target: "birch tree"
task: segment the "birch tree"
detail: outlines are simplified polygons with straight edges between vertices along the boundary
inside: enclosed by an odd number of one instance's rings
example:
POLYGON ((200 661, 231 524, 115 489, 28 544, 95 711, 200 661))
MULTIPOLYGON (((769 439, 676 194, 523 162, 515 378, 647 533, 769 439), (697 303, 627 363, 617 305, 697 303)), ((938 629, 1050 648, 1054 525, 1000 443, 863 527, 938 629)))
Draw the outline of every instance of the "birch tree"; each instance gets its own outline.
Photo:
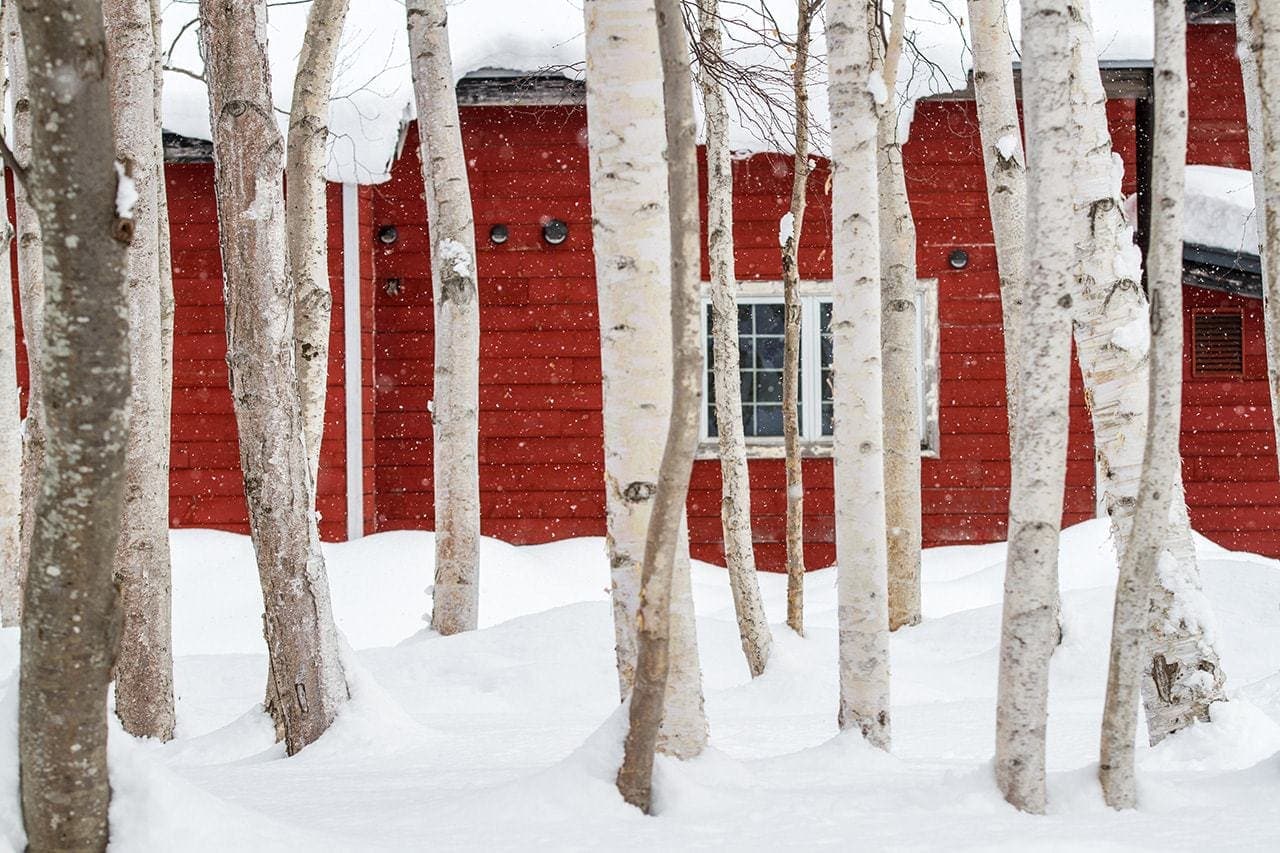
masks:
MULTIPOLYGON (((652 768, 663 718, 686 710, 671 704, 668 677, 672 662, 672 616, 676 554, 688 548, 684 525, 685 501, 698 439, 701 363, 699 309, 700 250, 699 189, 691 73, 680 0, 657 0, 655 6, 665 119, 670 247, 672 362, 671 413, 646 540, 642 567, 635 684, 631 696, 629 727, 616 786, 625 800, 648 814, 651 810, 652 768)), ((668 751, 682 759, 697 754, 705 744, 705 721, 701 740, 692 751, 671 748, 673 732, 667 732, 668 751)))
POLYGON ((833 262, 835 299, 833 307, 834 439, 840 695, 838 720, 842 729, 858 728, 872 744, 888 750, 890 737, 886 528, 885 524, 882 379, 880 341, 881 310, 878 218, 873 203, 877 196, 877 132, 879 111, 884 107, 884 86, 873 48, 875 0, 831 0, 827 15, 827 30, 833 176, 833 262))
MULTIPOLYGON (((41 366, 44 319, 45 282, 42 235, 39 221, 23 181, 14 181, 14 195, 20 309, 28 367, 27 406, 23 427, 23 451, 21 493, 30 497, 22 502, 20 576, 24 580, 29 560, 31 538, 34 527, 35 500, 45 456, 44 385, 41 366)), ((19 163, 31 163, 32 129, 27 61, 16 3, 5 3, 5 36, 12 88, 12 150, 19 163)))
POLYGON ((761 599, 753 549, 749 478, 742 413, 738 335, 737 285, 733 252, 733 189, 732 162, 728 139, 728 118, 722 85, 708 64, 721 57, 722 41, 717 0, 700 0, 700 44, 703 62, 700 68, 700 84, 706 128, 708 225, 707 238, 710 266, 716 427, 722 479, 722 523, 725 557, 743 651, 753 678, 764 672, 771 649, 772 637, 761 599))
POLYGON ((973 61, 973 78, 986 178, 986 186, 999 272, 1004 344, 1007 406, 1011 440, 1018 411, 1019 323, 1023 313, 1024 292, 1026 288, 1026 170, 1013 76, 1014 50, 1010 37, 1005 0, 968 0, 973 61))
POLYGON ((785 453, 786 509, 787 624, 798 634, 803 635, 804 549, 804 493, 799 420, 801 309, 798 256, 807 199, 807 187, 810 170, 809 159, 808 68, 812 20, 823 0, 797 0, 797 26, 794 58, 791 66, 794 103, 794 149, 790 206, 780 225, 784 306, 784 343, 782 397, 782 418, 785 453))
POLYGON ((1166 538, 1171 498, 1180 468, 1179 444, 1182 372, 1182 216, 1188 126, 1185 5, 1174 0, 1155 0, 1155 67, 1154 76, 1155 119, 1152 156, 1152 216, 1147 268, 1151 318, 1151 340, 1149 382, 1149 419, 1142 472, 1130 538, 1121 561, 1115 600, 1106 697, 1101 740, 1100 779, 1106 804, 1114 808, 1133 808, 1138 804, 1133 760, 1138 698, 1143 670, 1142 652, 1149 619, 1151 592, 1166 538))
POLYGON ((169 431, 167 354, 163 350, 164 297, 159 254, 159 192, 164 176, 153 62, 159 35, 153 28, 150 0, 107 0, 104 4, 115 149, 136 194, 129 221, 132 236, 126 266, 130 332, 131 389, 124 512, 113 566, 121 597, 122 624, 115 668, 116 711, 126 731, 136 736, 170 740, 175 724, 171 638, 171 571, 169 541, 169 431))
POLYGON ((59 403, 46 412, 48 439, 34 519, 22 625, 18 732, 22 813, 30 850, 101 850, 106 847, 109 792, 107 765, 107 693, 116 638, 117 600, 110 567, 120 527, 126 458, 129 387, 129 331, 125 287, 126 216, 130 199, 128 181, 117 182, 107 79, 107 57, 101 4, 92 0, 54 0, 17 6, 30 76, 31 159, 22 179, 46 237, 44 255, 48 293, 40 359, 47 394, 59 403))
MULTIPOLYGON (((918 318, 916 296, 916 234, 906 188, 897 108, 881 108, 878 129, 879 224, 881 246, 882 342, 884 413, 885 505, 887 539, 889 629, 921 622, 921 480, 920 379, 917 358, 918 318)), ((883 22, 876 21, 884 51, 883 78, 886 92, 894 92, 903 47, 906 1, 894 2, 889 32, 883 32, 883 22)))
POLYGON ((332 305, 328 271, 327 184, 324 173, 328 132, 327 117, 338 48, 350 0, 315 0, 308 14, 307 26, 295 76, 287 139, 286 180, 289 191, 286 198, 287 258, 294 289, 295 356, 305 438, 313 490, 317 484, 321 442, 323 437, 332 305))
POLYGON ((1023 811, 1038 813, 1045 811, 1045 748, 1049 661, 1058 637, 1055 608, 1058 546, 1065 480, 1068 421, 1074 246, 1072 230, 1074 154, 1071 102, 1080 87, 1073 74, 1069 7, 1057 0, 1027 0, 1023 17, 1023 102, 1027 133, 1027 279, 1038 284, 1026 293, 1018 347, 1018 386, 1025 390, 1014 425, 1008 556, 1004 592, 997 702, 995 775, 1004 799, 1023 811))
MULTIPOLYGON (((588 128, 594 247, 601 339, 607 533, 620 691, 625 702, 635 683, 642 566, 664 450, 663 440, 672 414, 673 326, 655 319, 654 307, 672 303, 671 224, 668 196, 662 66, 659 61, 653 0, 588 0, 584 4, 586 43, 588 128)), ((672 567, 668 677, 664 718, 658 737, 659 750, 684 758, 700 753, 707 739, 690 579, 687 538, 683 524, 672 567)))
POLYGON ((1280 11, 1271 4, 1257 0, 1241 0, 1237 4, 1237 24, 1241 45, 1240 56, 1244 81, 1249 130, 1250 156, 1259 215, 1258 221, 1264 288, 1263 309, 1269 383, 1275 433, 1280 442, 1280 11))
POLYGON ((428 206, 435 322, 434 396, 432 407, 435 517, 435 576, 431 627, 447 635, 477 628, 479 598, 478 370, 480 334, 473 219, 448 40, 447 17, 443 0, 408 0, 406 6, 414 86, 419 118, 420 152, 428 206))
POLYGON ((321 555, 297 392, 291 288, 286 273, 282 164, 284 148, 273 114, 265 38, 266 0, 234 4, 200 0, 200 27, 208 84, 227 317, 228 362, 251 530, 264 597, 264 627, 269 656, 269 704, 290 755, 295 753, 324 733, 348 695, 340 660, 324 561, 321 555))
MULTIPOLYGON (((1071 27, 1077 87, 1072 100, 1076 170, 1073 182, 1076 212, 1073 227, 1079 249, 1076 274, 1074 338, 1093 426, 1100 489, 1109 517, 1119 562, 1124 563, 1133 525, 1134 508, 1138 500, 1148 417, 1148 302, 1142 286, 1141 255, 1134 241, 1134 230, 1123 214, 1122 161, 1113 153, 1106 113, 1106 96, 1101 80, 1087 2, 1081 1, 1071 27)), ((1223 672, 1208 635, 1209 611, 1201 591, 1194 543, 1185 505, 1179 465, 1174 468, 1172 521, 1164 541, 1168 555, 1157 572, 1149 631, 1147 677, 1142 680, 1151 743, 1198 720, 1208 720, 1210 703, 1225 698, 1223 672)))
MULTIPOLYGON (((20 624, 23 572, 20 566, 22 501, 21 486, 22 462, 22 438, 21 405, 16 367, 16 333, 10 250, 13 232, 9 217, 4 181, 0 180, 0 290, 0 624, 8 628, 20 624)), ((8 86, 5 58, 5 42, 0 39, 0 109, 7 102, 8 86)), ((0 5, 0 19, 7 14, 11 1, 0 5)))

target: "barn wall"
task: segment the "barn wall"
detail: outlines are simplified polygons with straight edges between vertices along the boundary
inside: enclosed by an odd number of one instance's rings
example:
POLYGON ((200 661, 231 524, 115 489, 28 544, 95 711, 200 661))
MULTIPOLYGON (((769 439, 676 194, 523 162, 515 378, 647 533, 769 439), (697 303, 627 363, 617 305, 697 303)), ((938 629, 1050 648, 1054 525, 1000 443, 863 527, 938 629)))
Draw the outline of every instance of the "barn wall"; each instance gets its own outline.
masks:
MULTIPOLYGON (((1266 359, 1260 301, 1192 287, 1183 289, 1187 308, 1182 449, 1188 501, 1194 529, 1226 547, 1280 556, 1280 485, 1267 380, 1266 359), (1243 374, 1233 377, 1195 375, 1191 349, 1193 317, 1196 313, 1236 313, 1242 317, 1243 374)), ((1189 163, 1250 168, 1242 85, 1236 53, 1234 26, 1206 25, 1189 28, 1189 163)))
MULTIPOLYGON (((169 197, 175 299, 174 374, 171 462, 170 522, 174 527, 204 527, 247 532, 248 526, 234 416, 228 383, 222 274, 211 163, 170 163, 165 170, 169 197)), ((334 300, 329 387, 317 506, 322 515, 321 534, 327 540, 343 539, 346 533, 343 365, 341 186, 330 185, 328 199, 330 270, 334 300)), ((25 347, 18 347, 19 378, 25 393, 28 373, 25 347)), ((371 282, 373 266, 365 263, 371 282)), ((372 353, 371 340, 365 352, 372 353)))

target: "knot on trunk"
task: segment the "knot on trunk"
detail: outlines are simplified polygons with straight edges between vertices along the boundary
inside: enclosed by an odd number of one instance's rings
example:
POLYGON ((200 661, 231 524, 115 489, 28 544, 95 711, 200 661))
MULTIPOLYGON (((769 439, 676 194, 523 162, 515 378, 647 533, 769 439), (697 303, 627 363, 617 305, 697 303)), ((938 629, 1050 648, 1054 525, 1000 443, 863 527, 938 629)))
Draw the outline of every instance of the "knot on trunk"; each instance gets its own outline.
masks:
POLYGON ((626 486, 622 493, 624 499, 629 503, 640 503, 648 500, 652 498, 656 491, 656 484, 650 482, 640 481, 634 481, 626 486))

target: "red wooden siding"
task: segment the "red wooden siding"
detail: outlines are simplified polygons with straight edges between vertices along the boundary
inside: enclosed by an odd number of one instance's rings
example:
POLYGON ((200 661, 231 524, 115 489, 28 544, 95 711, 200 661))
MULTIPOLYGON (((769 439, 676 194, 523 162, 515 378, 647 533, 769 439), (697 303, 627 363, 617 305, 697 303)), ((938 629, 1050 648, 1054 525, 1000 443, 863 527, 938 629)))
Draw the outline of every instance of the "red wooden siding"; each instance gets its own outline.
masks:
MULTIPOLYGON (((577 107, 533 108, 470 107, 461 116, 475 211, 481 310, 480 433, 482 526, 484 534, 522 543, 604 533, 600 369, 584 109, 577 107), (551 217, 568 222, 569 238, 556 247, 542 241, 541 224, 551 217), (488 229, 499 222, 510 229, 506 244, 491 244, 488 229)), ((991 541, 1005 534, 1009 481, 1000 303, 974 103, 938 100, 919 104, 905 155, 909 193, 919 232, 919 275, 939 280, 941 455, 924 461, 922 494, 926 545, 991 541), (954 271, 946 260, 957 247, 969 253, 968 267, 954 271)), ((415 130, 386 184, 359 189, 364 497, 365 531, 433 527, 431 423, 433 323, 427 234, 415 130), (397 227, 398 240, 384 245, 376 236, 388 224, 397 227)), ((210 164, 176 164, 169 167, 176 301, 172 521, 176 525, 247 529, 226 366, 221 274, 210 164)), ((1188 287, 1187 335, 1194 312, 1236 312, 1243 318, 1243 376, 1195 376, 1188 347, 1182 446, 1188 500, 1196 528, 1227 546, 1280 555, 1280 494, 1266 382, 1259 302, 1188 287)), ((1247 167, 1248 155, 1233 27, 1197 26, 1190 28, 1191 124, 1189 162, 1247 167)), ((777 223, 789 199, 790 159, 759 154, 735 163, 735 239, 739 277, 774 281, 780 277, 777 223)), ((343 538, 346 524, 342 191, 334 185, 329 194, 330 260, 334 299, 329 392, 319 496, 325 538, 343 538)), ((782 568, 785 501, 782 461, 754 459, 750 464, 757 558, 763 568, 782 568)), ((1094 515, 1092 438, 1078 371, 1073 369, 1066 523, 1094 515)), ((688 504, 692 552, 702 559, 722 561, 719 465, 709 458, 695 464, 688 504)), ((806 459, 806 563, 813 568, 834 562, 832 468, 829 459, 806 459)), ((800 259, 805 278, 831 277, 829 173, 824 163, 813 174, 800 259)), ((1126 163, 1126 192, 1134 191, 1136 148, 1134 102, 1114 101, 1107 106, 1116 149, 1126 163)), ((25 384, 25 353, 19 349, 19 372, 25 384)))

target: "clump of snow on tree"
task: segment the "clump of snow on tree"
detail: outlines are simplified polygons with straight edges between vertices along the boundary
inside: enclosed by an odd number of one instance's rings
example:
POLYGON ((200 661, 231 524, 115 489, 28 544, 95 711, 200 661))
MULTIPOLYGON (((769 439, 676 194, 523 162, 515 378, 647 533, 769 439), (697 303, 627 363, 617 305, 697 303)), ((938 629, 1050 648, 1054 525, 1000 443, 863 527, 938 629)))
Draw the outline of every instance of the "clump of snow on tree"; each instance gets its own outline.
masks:
POLYGON ((117 178, 117 189, 115 203, 117 217, 124 219, 130 219, 133 215, 133 209, 140 196, 135 182, 127 173, 123 164, 116 160, 115 167, 117 178))
POLYGON ((472 255, 463 244, 453 239, 443 239, 439 245, 441 268, 451 268, 455 275, 473 281, 475 277, 472 255))
POLYGON ((996 142, 996 147, 1000 157, 1005 161, 1020 162, 1021 158, 1021 140, 1013 135, 1009 134, 1000 137, 996 142))
POLYGON ((1138 359, 1146 356, 1150 346, 1150 324, 1146 315, 1141 315, 1114 330, 1111 337, 1111 343, 1118 348, 1125 350, 1138 359))
POLYGON ((794 234, 794 216, 791 211, 787 211, 780 219, 778 237, 780 246, 785 246, 794 234))

